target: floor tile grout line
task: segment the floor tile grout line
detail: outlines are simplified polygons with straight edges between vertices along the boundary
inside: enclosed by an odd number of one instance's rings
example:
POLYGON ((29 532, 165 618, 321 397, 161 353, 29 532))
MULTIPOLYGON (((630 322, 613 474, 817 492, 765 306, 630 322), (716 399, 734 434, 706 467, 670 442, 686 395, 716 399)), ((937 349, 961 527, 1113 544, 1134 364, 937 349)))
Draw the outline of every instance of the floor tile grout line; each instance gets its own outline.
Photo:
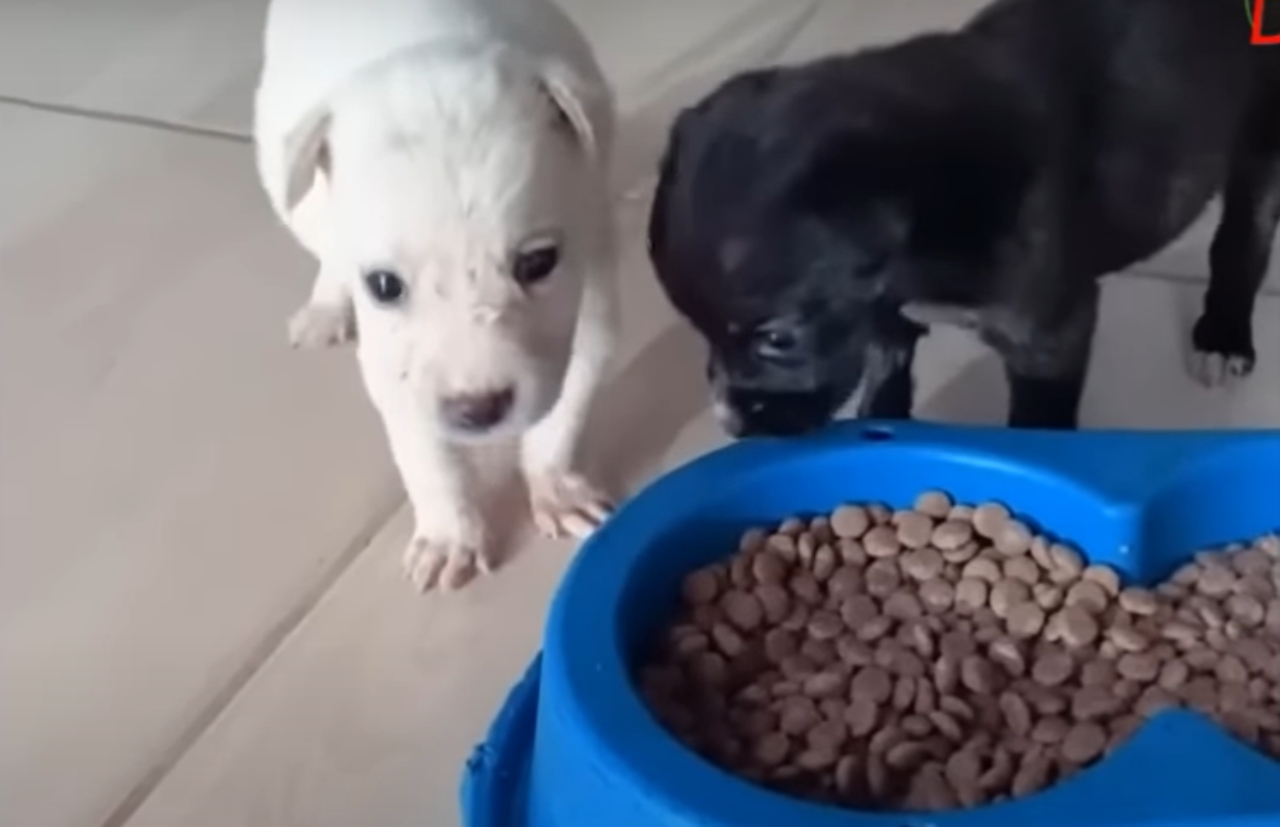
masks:
POLYGON ((396 496, 369 521, 306 591, 257 641, 248 655, 197 714, 161 752, 161 756, 100 823, 100 827, 125 827, 172 771, 240 695, 242 691, 275 655, 387 527, 406 501, 403 496, 396 496))
MULTIPOLYGON (((1172 284, 1187 286, 1199 285, 1207 288, 1208 279, 1200 276, 1181 275, 1157 269, 1147 269, 1140 266, 1125 270, 1112 275, 1122 277, 1129 277, 1172 284)), ((1265 281, 1257 293, 1259 297, 1273 298, 1280 297, 1280 286, 1269 286, 1265 281)))
POLYGON ((252 138, 232 130, 178 123, 147 116, 93 109, 66 104, 51 103, 14 96, 0 94, 0 104, 69 117, 133 126, 191 137, 199 137, 241 144, 251 143, 252 138))

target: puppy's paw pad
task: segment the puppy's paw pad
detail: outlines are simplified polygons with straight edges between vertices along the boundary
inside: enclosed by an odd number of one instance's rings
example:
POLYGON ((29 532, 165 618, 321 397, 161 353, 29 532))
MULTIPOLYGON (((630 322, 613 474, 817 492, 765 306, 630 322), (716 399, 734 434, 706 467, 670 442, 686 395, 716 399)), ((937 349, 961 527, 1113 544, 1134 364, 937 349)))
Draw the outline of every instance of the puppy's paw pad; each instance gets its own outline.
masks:
POLYGON ((584 478, 572 473, 538 475, 529 479, 531 509, 537 528, 544 536, 555 539, 567 537, 585 538, 603 523, 613 511, 613 504, 610 498, 584 478))
POLYGON ((340 306, 314 303, 303 306, 290 319, 288 325, 289 339, 292 347, 305 349, 335 346, 355 339, 355 325, 353 312, 349 306, 340 306))
POLYGON ((1205 387, 1214 388, 1230 385, 1252 374, 1256 361, 1256 353, 1253 345, 1251 328, 1248 324, 1225 324, 1205 314, 1198 320, 1192 332, 1193 353, 1191 363, 1191 372, 1194 379, 1205 387))
POLYGON ((487 557, 477 548, 464 544, 416 536, 409 542, 402 559, 405 575, 421 593, 435 589, 450 591, 462 588, 481 574, 490 571, 487 557))

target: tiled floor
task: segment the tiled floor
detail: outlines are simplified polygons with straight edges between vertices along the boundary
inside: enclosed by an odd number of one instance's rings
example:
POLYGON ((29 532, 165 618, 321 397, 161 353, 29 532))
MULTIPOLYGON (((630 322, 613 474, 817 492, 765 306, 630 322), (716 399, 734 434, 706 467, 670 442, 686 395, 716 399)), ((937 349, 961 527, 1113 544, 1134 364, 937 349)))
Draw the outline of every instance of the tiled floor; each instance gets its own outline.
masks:
MULTIPOLYGON (((303 296, 310 266, 270 217, 255 182, 245 136, 263 1, 19 0, 0 5, 0 546, 0 821, 24 827, 244 827, 456 824, 455 788, 463 758, 532 652, 546 600, 572 548, 528 539, 503 572, 456 596, 419 598, 399 581, 397 557, 408 527, 395 477, 347 353, 297 354, 284 347, 283 318, 303 296)), ((574 0, 568 6, 595 42, 625 108, 618 190, 642 193, 671 112, 729 72, 755 63, 797 59, 957 23, 981 0, 648 0, 574 0)), ((1090 426, 1280 426, 1280 262, 1258 311, 1259 372, 1234 392, 1204 392, 1185 379, 1177 355, 1203 279, 1207 221, 1162 256, 1110 282, 1084 413, 1090 426)), ((631 434, 625 445, 601 438, 598 460, 626 488, 722 440, 707 413, 691 335, 676 323, 646 271, 640 233, 645 207, 642 197, 618 203, 627 245, 622 280, 627 313, 625 357, 600 408, 597 432, 631 434)), ((924 415, 960 421, 997 420, 1005 394, 992 358, 960 335, 931 340, 919 368, 924 415)))

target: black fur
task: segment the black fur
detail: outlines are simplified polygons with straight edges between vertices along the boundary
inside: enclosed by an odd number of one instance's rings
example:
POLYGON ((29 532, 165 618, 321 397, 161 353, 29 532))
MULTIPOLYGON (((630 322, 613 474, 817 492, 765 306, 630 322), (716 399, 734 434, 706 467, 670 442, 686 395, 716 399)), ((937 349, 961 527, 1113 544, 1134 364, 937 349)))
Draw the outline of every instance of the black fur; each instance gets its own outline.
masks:
POLYGON ((710 343, 709 380, 736 433, 797 433, 822 425, 862 386, 864 416, 908 417, 911 407, 910 367, 917 339, 934 320, 971 325, 1003 357, 1011 387, 1011 426, 1074 428, 1096 320, 1100 277, 1150 256, 1182 233, 1216 193, 1224 193, 1225 211, 1212 248, 1210 286, 1192 339, 1199 350, 1230 358, 1240 373, 1253 367, 1252 312, 1280 214, 1280 47, 1251 47, 1243 8, 1225 0, 998 0, 957 33, 924 35, 894 46, 736 76, 676 120, 665 155, 649 226, 651 259, 669 299, 710 343))

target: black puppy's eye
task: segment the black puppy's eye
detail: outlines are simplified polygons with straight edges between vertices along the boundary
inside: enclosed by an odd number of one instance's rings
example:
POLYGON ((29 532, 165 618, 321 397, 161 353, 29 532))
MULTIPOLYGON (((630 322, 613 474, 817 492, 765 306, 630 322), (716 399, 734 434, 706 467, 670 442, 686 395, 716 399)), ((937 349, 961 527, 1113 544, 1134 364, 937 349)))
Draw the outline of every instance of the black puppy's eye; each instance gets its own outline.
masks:
POLYGON ((799 345, 798 337, 794 333, 784 330, 765 330, 756 335, 756 349, 759 355, 765 358, 783 357, 794 351, 799 345))
POLYGON ((558 248, 554 243, 535 247, 520 253, 516 257, 513 264, 512 275, 516 282, 523 286, 530 286, 542 281, 552 274, 559 262, 559 253, 558 248))
POLYGON ((406 291, 404 281, 395 273, 388 270, 377 270, 367 273, 364 277, 364 283, 369 293, 376 303, 386 305, 394 305, 401 301, 406 291))

